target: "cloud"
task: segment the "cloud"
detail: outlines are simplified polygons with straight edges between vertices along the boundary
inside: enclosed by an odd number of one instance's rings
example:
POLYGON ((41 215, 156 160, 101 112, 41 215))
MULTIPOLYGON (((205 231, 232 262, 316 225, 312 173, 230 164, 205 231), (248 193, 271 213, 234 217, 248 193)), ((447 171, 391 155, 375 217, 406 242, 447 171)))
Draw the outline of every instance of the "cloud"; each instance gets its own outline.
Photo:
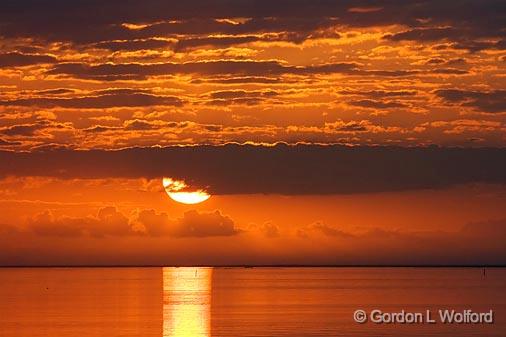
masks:
POLYGON ((490 113, 495 113, 506 112, 506 90, 497 90, 485 92, 479 91, 473 91, 453 89, 441 89, 435 91, 436 95, 449 103, 459 103, 463 106, 472 107, 479 111, 490 113))
POLYGON ((248 43, 258 41, 263 39, 256 36, 231 36, 227 37, 206 37, 183 39, 176 43, 174 49, 176 51, 180 51, 206 46, 211 46, 216 48, 220 48, 248 43))
POLYGON ((13 67, 17 67, 26 66, 44 63, 54 63, 57 61, 55 57, 49 55, 29 54, 24 54, 15 52, 0 54, 0 68, 13 67))
POLYGON ((172 231, 172 227, 174 227, 173 221, 169 218, 167 214, 163 212, 159 213, 152 209, 147 209, 139 212, 137 217, 134 221, 135 225, 140 225, 145 233, 150 236, 160 236, 169 235, 172 231))
POLYGON ((221 146, 204 146, 153 148, 130 148, 112 151, 102 150, 85 151, 69 150, 58 150, 23 153, 0 151, 0 176, 54 176, 62 178, 104 178, 108 177, 129 178, 159 178, 165 176, 186 181, 190 186, 208 188, 211 194, 253 194, 258 193, 291 194, 317 194, 360 193, 440 188, 469 183, 485 183, 506 184, 506 150, 501 148, 449 148, 437 147, 415 148, 389 147, 352 147, 332 145, 292 145, 260 146, 230 144, 221 146))
POLYGON ((470 73, 466 70, 457 69, 453 68, 437 68, 439 69, 434 69, 430 71, 430 73, 437 74, 460 75, 462 75, 470 73))
POLYGON ((283 80, 283 82, 281 78, 272 77, 251 76, 247 76, 243 77, 234 77, 226 78, 228 77, 223 77, 204 79, 195 79, 191 82, 195 84, 206 83, 229 84, 235 84, 256 83, 269 84, 282 83, 280 82, 287 83, 291 82, 288 80, 283 80))
POLYGON ((135 92, 120 92, 116 93, 109 93, 101 95, 70 98, 22 98, 11 100, 0 101, 0 106, 35 106, 45 108, 52 108, 56 107, 84 109, 98 108, 127 107, 164 106, 181 106, 183 103, 180 98, 173 96, 159 96, 150 94, 135 92))
MULTIPOLYGON (((14 14, 20 7, 12 6, 12 12, 0 16, 5 23, 0 31, 1 36, 12 38, 32 36, 49 41, 66 41, 81 45, 101 41, 136 40, 157 37, 175 37, 183 35, 201 35, 206 36, 220 34, 244 35, 271 32, 279 33, 282 40, 302 41, 310 35, 336 24, 336 20, 321 14, 311 15, 285 15, 286 9, 272 13, 262 10, 267 16, 259 15, 258 11, 263 5, 245 2, 239 7, 224 1, 218 1, 212 6, 205 2, 193 0, 190 6, 183 5, 173 6, 154 0, 145 5, 158 10, 158 13, 147 13, 144 6, 121 4, 108 5, 88 3, 69 7, 57 4, 49 11, 34 4, 26 5, 22 11, 24 15, 14 14), (97 5, 101 5, 101 19, 92 19, 83 16, 79 13, 93 11, 97 5), (72 13, 74 20, 63 24, 56 22, 59 17, 56 13, 72 13), (48 18, 56 16, 51 24, 40 19, 39 12, 48 18), (241 17, 247 19, 240 22, 222 19, 229 17, 241 17), (142 23, 139 27, 132 29, 133 25, 123 24, 127 22, 142 23), (205 15, 196 14, 193 8, 199 8, 199 12, 206 11, 205 15), (122 5, 122 10, 118 11, 116 6, 122 5), (87 32, 79 29, 87 26, 87 32), (47 24, 36 29, 43 22, 47 24), (251 10, 244 11, 245 7, 251 10)), ((290 4, 286 4, 288 8, 294 8, 290 4)))
POLYGON ((458 36, 459 32, 452 28, 417 28, 391 35, 384 36, 385 38, 396 41, 408 40, 413 41, 418 41, 422 42, 439 40, 452 37, 454 38, 458 36))
POLYGON ((344 90, 339 92, 340 94, 345 95, 353 95, 364 96, 376 99, 388 97, 409 97, 416 96, 418 92, 414 90, 368 90, 370 91, 362 90, 364 91, 356 90, 344 90))
POLYGON ((100 133, 110 131, 120 130, 123 129, 122 127, 108 126, 97 125, 95 126, 83 129, 84 132, 89 133, 100 133))
POLYGON ((76 237, 87 235, 96 237, 113 236, 121 236, 134 234, 130 225, 128 218, 121 213, 114 207, 104 207, 99 210, 96 216, 89 216, 80 218, 64 216, 59 217, 55 217, 49 210, 38 214, 28 219, 28 228, 36 234, 43 236, 76 237))
POLYGON ((406 41, 429 42, 441 40, 453 41, 452 47, 459 49, 466 49, 472 52, 476 52, 486 49, 505 49, 504 34, 505 33, 488 31, 485 32, 477 27, 473 27, 465 27, 427 28, 417 28, 394 34, 385 35, 383 38, 394 41, 406 41), (483 37, 504 38, 498 41, 480 41, 483 37))
POLYGON ((437 57, 436 57, 428 59, 425 63, 427 65, 436 65, 457 66, 463 66, 467 65, 467 61, 463 58, 455 58, 447 60, 437 57))
POLYGON ((218 211, 207 213, 200 213, 195 210, 184 212, 183 218, 179 219, 177 229, 174 233, 175 236, 186 237, 199 237, 222 236, 232 236, 240 233, 239 229, 236 229, 233 221, 227 216, 223 215, 218 211))
POLYGON ((113 51, 122 51, 141 50, 145 49, 148 50, 165 48, 174 46, 174 42, 160 39, 148 39, 144 40, 137 40, 115 41, 105 41, 94 44, 93 46, 97 48, 103 49, 107 49, 113 51))
POLYGON ((209 105, 219 105, 240 104, 253 105, 258 104, 270 98, 278 96, 278 92, 270 90, 264 91, 257 91, 235 90, 227 90, 223 91, 219 91, 211 92, 208 96, 212 99, 206 102, 209 105))
MULTIPOLYGON (((123 131, 144 131, 166 129, 183 129, 190 124, 186 122, 169 122, 158 120, 149 120, 133 119, 133 120, 125 120, 122 126, 109 126, 97 125, 87 128, 83 129, 84 132, 89 133, 103 133, 111 131, 112 132, 120 130, 123 131)), ((206 125, 205 128, 211 131, 215 130, 217 126, 212 126, 206 125)))
POLYGON ((492 0, 479 1, 475 0, 467 1, 465 6, 455 6, 449 3, 433 0, 390 1, 386 0, 375 1, 373 5, 365 5, 356 1, 345 1, 337 3, 330 0, 319 1, 317 5, 304 0, 280 0, 275 2, 264 0, 232 2, 224 0, 215 1, 211 3, 201 0, 193 0, 175 5, 158 0, 147 0, 141 4, 133 2, 127 3, 112 1, 105 4, 93 1, 76 4, 64 4, 59 1, 52 1, 44 4, 22 1, 10 5, 9 9, 0 13, 0 19, 3 24, 0 30, 0 35, 10 38, 25 37, 35 37, 52 41, 71 41, 75 43, 91 43, 99 41, 126 40, 175 35, 248 34, 268 32, 288 32, 300 36, 307 36, 330 27, 339 26, 359 27, 401 25, 410 27, 396 39, 416 38, 420 39, 453 38, 473 40, 482 37, 497 37, 503 33, 504 12, 500 2, 492 0), (99 5, 101 15, 90 16, 86 14, 95 12, 99 5), (247 18, 243 21, 221 20, 224 18, 247 18), (59 18, 70 15, 73 19, 62 22, 59 18), (131 23, 141 25, 133 29, 123 23, 131 23))
POLYGON ((60 95, 74 93, 75 91, 76 90, 65 88, 59 88, 55 89, 51 89, 35 91, 35 94, 40 95, 60 95))
POLYGON ((394 101, 382 101, 367 99, 362 100, 352 101, 348 102, 349 106, 350 105, 367 108, 378 109, 382 109, 399 108, 406 107, 406 105, 402 103, 394 101))
POLYGON ((145 64, 137 63, 88 65, 84 63, 63 63, 55 65, 52 69, 48 70, 46 74, 61 75, 65 75, 87 79, 105 80, 142 79, 151 76, 173 75, 180 74, 196 74, 208 76, 222 75, 239 76, 268 76, 288 74, 297 75, 323 74, 344 73, 352 73, 359 65, 355 63, 338 63, 309 66, 294 66, 284 65, 277 61, 256 61, 224 60, 219 60, 215 61, 206 61, 179 63, 155 63, 145 64))
POLYGON ((355 265, 362 263, 366 265, 376 264, 389 265, 387 264, 425 265, 429 264, 438 265, 453 264, 457 265, 488 264, 504 264, 506 257, 506 249, 503 243, 506 238, 506 219, 491 220, 469 223, 456 230, 423 230, 417 231, 409 230, 407 226, 395 230, 376 227, 371 227, 365 230, 345 231, 341 230, 337 227, 320 223, 316 223, 298 228, 295 234, 301 239, 320 242, 322 237, 328 240, 339 240, 339 245, 346 255, 350 254, 354 256, 348 262, 355 265), (378 252, 372 259, 370 254, 359 255, 361 250, 378 252))
POLYGON ((353 70, 350 70, 348 73, 352 75, 370 76, 387 77, 399 77, 412 76, 420 74, 422 72, 419 70, 364 70, 357 69, 353 70))
POLYGON ((344 123, 346 122, 339 122, 333 123, 331 127, 334 128, 339 131, 344 132, 365 132, 367 131, 369 126, 371 124, 365 121, 356 122, 354 121, 344 123))
POLYGON ((168 215, 163 212, 159 213, 152 209, 140 211, 134 222, 144 228, 146 234, 152 236, 192 237, 234 236, 242 231, 235 227, 234 221, 227 216, 223 215, 217 210, 213 212, 205 212, 201 213, 197 211, 193 210, 185 212, 182 218, 174 219, 170 219, 168 215))
POLYGON ((269 221, 264 223, 259 227, 260 232, 266 237, 269 238, 276 238, 280 237, 280 235, 279 226, 269 221))
MULTIPOLYGON (((48 126, 47 125, 46 123, 36 123, 32 124, 25 124, 15 125, 7 127, 0 129, 0 134, 3 134, 7 136, 32 136, 39 131, 44 129, 48 126)), ((4 144, 7 145, 13 145, 11 144, 4 144)))
POLYGON ((299 228, 298 232, 298 236, 303 237, 308 237, 310 232, 317 232, 330 237, 350 238, 355 236, 355 235, 328 225, 324 223, 320 222, 316 222, 302 228, 299 228))
MULTIPOLYGON (((22 144, 22 142, 16 141, 10 141, 0 138, 0 146, 17 146, 22 144)), ((0 133, 3 133, 1 130, 0 133)))
POLYGON ((439 231, 435 230, 421 231, 413 231, 402 229, 392 230, 388 230, 376 227, 370 227, 369 229, 358 231, 345 231, 333 226, 320 222, 316 222, 309 225, 297 228, 297 234, 299 237, 308 238, 312 235, 316 234, 320 234, 325 236, 351 240, 411 240, 429 240, 433 239, 454 241, 452 240, 456 239, 460 241, 477 240, 482 240, 493 245, 506 241, 506 219, 498 219, 494 220, 490 220, 467 223, 459 229, 455 231, 439 231))
POLYGON ((99 209, 96 215, 90 215, 83 217, 55 216, 48 210, 28 218, 27 223, 27 230, 41 236, 74 237, 90 236, 96 237, 141 236, 159 237, 163 236, 178 237, 190 237, 199 238, 221 236, 232 236, 241 233, 240 229, 236 228, 233 220, 219 211, 201 213, 194 210, 185 212, 181 218, 172 219, 164 212, 159 213, 152 209, 139 210, 136 215, 129 217, 120 212, 114 207, 104 207, 99 209))
MULTIPOLYGON (((433 120, 444 110, 445 119, 455 119, 469 101, 454 102, 445 107, 434 103, 434 89, 449 88, 444 83, 457 81, 459 90, 487 91, 486 79, 500 77, 502 54, 496 51, 472 55, 455 49, 466 45, 470 48, 505 48, 504 9, 496 2, 471 0, 461 7, 435 0, 377 1, 373 4, 357 1, 322 0, 314 4, 300 0, 275 2, 246 0, 239 3, 222 0, 209 4, 196 0, 175 5, 156 0, 145 0, 148 5, 92 2, 73 4, 50 0, 45 6, 29 1, 21 0, 0 13, 0 37, 3 47, 1 55, 22 62, 30 57, 49 57, 51 62, 21 69, 2 69, 0 104, 1 129, 13 135, 1 134, 4 140, 23 142, 17 146, 5 145, 22 152, 52 143, 81 149, 202 144, 222 144, 228 142, 289 142, 424 146, 431 143, 456 146, 502 146, 504 139, 499 129, 467 131, 459 135, 451 130, 424 128, 420 124, 433 120), (70 126, 64 130, 30 131, 41 113, 70 126), (188 128, 175 129, 163 126, 161 121, 188 122, 188 128), (348 126, 327 127, 339 119, 349 122, 348 126), (144 89, 105 90, 113 85, 144 89), (269 91, 280 93, 270 98, 262 93, 269 91), (83 14, 98 12, 102 13, 94 17, 83 14), (6 128, 23 124, 11 131, 6 128)), ((481 116, 487 119, 503 116, 481 116)), ((487 109, 498 110, 497 104, 487 109)))
MULTIPOLYGON (((412 76, 424 73, 419 70, 370 70, 360 69, 360 64, 353 62, 328 63, 305 66, 286 65, 278 61, 226 60, 210 60, 203 61, 180 63, 107 63, 92 65, 84 63, 62 63, 54 65, 46 74, 105 81, 128 80, 143 80, 149 77, 183 75, 197 75, 213 77, 217 76, 261 78, 285 75, 304 76, 342 74, 357 76, 400 77, 412 76)), ((465 73, 465 71, 453 70, 457 74, 465 73)), ((434 73, 433 70, 427 73, 434 73)))
POLYGON ((278 93, 274 91, 255 91, 235 90, 229 90, 225 91, 217 91, 210 93, 210 97, 216 99, 231 99, 235 98, 256 97, 273 97, 278 95, 278 93))
MULTIPOLYGON (((125 129, 128 130, 134 130, 138 131, 147 130, 151 130, 160 127, 160 125, 155 124, 155 123, 143 120, 141 120, 135 119, 137 120, 126 121, 125 124, 125 129)), ((163 124, 167 125, 170 123, 165 123, 163 124)))

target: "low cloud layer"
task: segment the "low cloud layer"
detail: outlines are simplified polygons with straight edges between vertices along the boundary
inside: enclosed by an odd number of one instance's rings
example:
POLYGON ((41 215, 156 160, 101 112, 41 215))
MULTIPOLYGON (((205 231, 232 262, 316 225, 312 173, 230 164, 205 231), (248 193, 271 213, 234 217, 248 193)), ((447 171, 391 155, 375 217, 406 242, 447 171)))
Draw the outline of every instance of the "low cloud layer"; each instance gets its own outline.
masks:
POLYGON ((201 213, 194 211, 187 212, 181 219, 170 220, 166 214, 147 209, 134 214, 128 219, 113 207, 99 209, 98 214, 77 218, 61 216, 57 217, 46 211, 30 218, 23 231, 17 226, 0 225, 0 239, 1 247, 0 264, 87 264, 91 263, 110 264, 128 264, 138 260, 143 264, 162 263, 173 260, 177 264, 216 264, 220 265, 235 264, 278 264, 387 265, 503 265, 506 260, 506 220, 500 219, 469 223, 456 230, 433 230, 385 229, 373 226, 363 230, 343 230, 338 225, 319 222, 282 231, 273 223, 267 222, 260 226, 252 225, 247 231, 237 230, 232 220, 219 212, 201 213), (177 238, 209 238, 207 242, 201 241, 200 250, 194 251, 187 241, 177 238), (94 257, 89 256, 80 246, 82 242, 87 247, 93 247, 94 257), (132 244, 143 249, 135 251, 128 250, 132 244), (41 250, 32 255, 30 246, 41 250), (110 247, 120 250, 111 254, 110 247), (65 254, 57 254, 64 248, 65 254))
POLYGON ((114 207, 105 207, 100 209, 96 215, 90 215, 83 217, 55 216, 49 211, 42 212, 29 218, 26 225, 26 230, 41 236, 62 237, 81 237, 85 236, 100 237, 141 236, 159 237, 163 236, 178 237, 195 237, 199 238, 219 236, 230 236, 238 234, 242 231, 236 228, 233 220, 217 211, 206 213, 201 213, 194 210, 185 212, 181 218, 173 219, 163 212, 159 213, 151 209, 140 210, 129 218, 114 207))

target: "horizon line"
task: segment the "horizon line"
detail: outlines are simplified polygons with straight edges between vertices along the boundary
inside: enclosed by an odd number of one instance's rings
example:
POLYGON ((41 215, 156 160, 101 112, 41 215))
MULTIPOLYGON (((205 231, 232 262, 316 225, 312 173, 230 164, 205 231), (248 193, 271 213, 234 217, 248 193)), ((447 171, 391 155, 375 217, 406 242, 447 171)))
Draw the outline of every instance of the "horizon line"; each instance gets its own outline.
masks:
POLYGON ((325 264, 314 265, 308 264, 228 264, 218 264, 214 265, 208 264, 191 264, 169 265, 147 264, 141 265, 129 264, 93 265, 88 265, 0 265, 0 268, 87 268, 161 268, 165 267, 180 268, 266 268, 506 268, 506 264, 380 264, 376 265, 372 264, 343 264, 339 265, 325 264))

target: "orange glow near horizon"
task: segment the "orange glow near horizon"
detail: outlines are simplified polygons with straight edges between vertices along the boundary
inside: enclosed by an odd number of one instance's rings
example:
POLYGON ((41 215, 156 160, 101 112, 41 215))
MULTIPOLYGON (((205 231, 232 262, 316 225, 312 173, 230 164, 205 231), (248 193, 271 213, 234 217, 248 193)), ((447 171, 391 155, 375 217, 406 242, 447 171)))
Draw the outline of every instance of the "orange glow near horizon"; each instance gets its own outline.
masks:
POLYGON ((451 265, 506 265, 506 28, 505 11, 500 1, 471 0, 464 5, 448 5, 443 1, 247 1, 147 1, 143 2, 77 1, 63 5, 63 1, 11 1, 0 17, 0 266, 47 265, 145 265, 212 266, 235 265, 451 265))
POLYGON ((180 203, 187 204, 197 204, 205 201, 209 199, 210 195, 205 191, 200 189, 195 191, 181 191, 188 187, 184 181, 172 180, 174 179, 164 177, 162 182, 165 190, 169 197, 173 200, 180 203))

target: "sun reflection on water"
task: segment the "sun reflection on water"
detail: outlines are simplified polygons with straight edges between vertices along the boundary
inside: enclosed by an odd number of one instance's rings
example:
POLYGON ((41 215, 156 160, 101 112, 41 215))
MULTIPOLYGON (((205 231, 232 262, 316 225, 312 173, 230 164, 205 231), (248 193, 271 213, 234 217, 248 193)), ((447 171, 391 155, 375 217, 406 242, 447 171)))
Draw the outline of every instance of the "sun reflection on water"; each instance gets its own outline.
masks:
POLYGON ((163 267, 163 337, 209 337, 211 328, 210 321, 210 312, 211 290, 212 268, 195 267, 181 268, 163 267))

